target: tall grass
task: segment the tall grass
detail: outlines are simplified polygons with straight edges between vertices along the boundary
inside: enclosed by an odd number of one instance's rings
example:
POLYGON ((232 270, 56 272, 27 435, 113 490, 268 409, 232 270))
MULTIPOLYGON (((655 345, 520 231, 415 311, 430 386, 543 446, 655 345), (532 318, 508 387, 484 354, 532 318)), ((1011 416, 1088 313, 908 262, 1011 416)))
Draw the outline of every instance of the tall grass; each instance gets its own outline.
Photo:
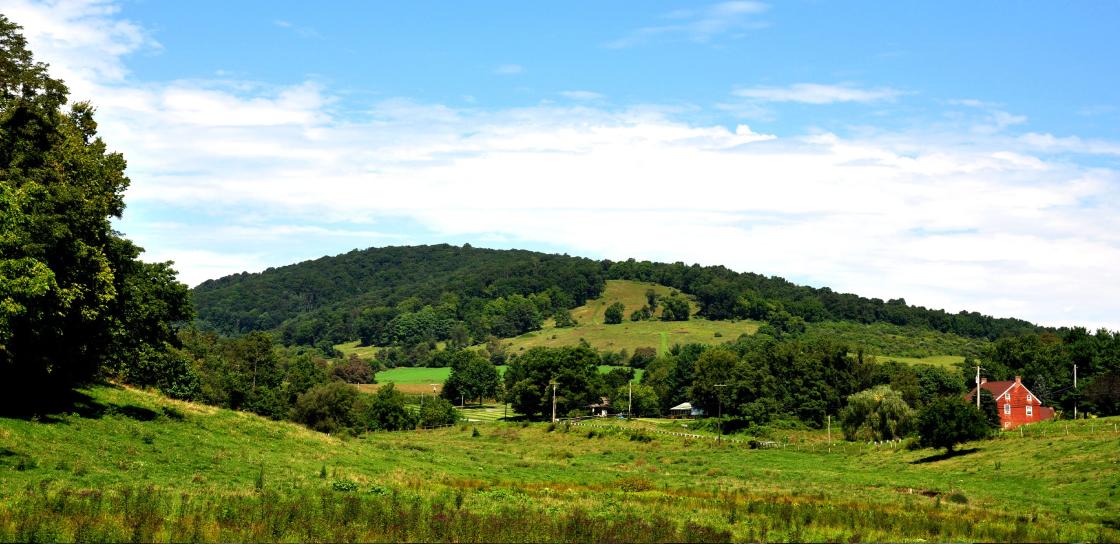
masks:
POLYGON ((98 541, 133 542, 299 541, 336 542, 670 542, 729 542, 731 532, 689 522, 680 524, 660 514, 602 517, 578 508, 547 515, 524 506, 476 512, 461 507, 461 500, 446 495, 427 499, 419 495, 376 488, 373 493, 341 492, 324 489, 280 493, 268 490, 255 494, 196 495, 170 492, 151 487, 126 487, 116 491, 78 490, 66 487, 54 490, 45 485, 28 487, 6 508, 0 509, 0 540, 31 542, 75 542, 98 541))

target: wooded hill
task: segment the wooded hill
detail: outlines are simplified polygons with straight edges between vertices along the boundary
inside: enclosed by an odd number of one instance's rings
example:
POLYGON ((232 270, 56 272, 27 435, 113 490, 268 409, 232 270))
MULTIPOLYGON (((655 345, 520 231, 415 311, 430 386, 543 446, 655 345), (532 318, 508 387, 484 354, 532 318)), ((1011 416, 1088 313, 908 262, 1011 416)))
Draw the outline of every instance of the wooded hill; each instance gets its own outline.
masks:
POLYGON ((489 336, 509 337, 540 328, 540 321, 600 295, 608 278, 660 283, 692 296, 699 305, 699 315, 714 320, 741 318, 779 323, 837 321, 902 325, 989 339, 1044 330, 1022 319, 996 318, 974 312, 949 313, 943 310, 908 305, 902 298, 887 301, 794 284, 782 278, 733 271, 725 267, 629 261, 616 262, 519 250, 498 250, 445 245, 371 248, 253 273, 243 273, 205 282, 192 291, 200 327, 228 334, 275 330, 286 344, 326 345, 362 338, 363 343, 382 344, 403 340, 386 331, 389 323, 406 314, 408 330, 442 340, 457 338, 456 343, 477 343, 489 336))

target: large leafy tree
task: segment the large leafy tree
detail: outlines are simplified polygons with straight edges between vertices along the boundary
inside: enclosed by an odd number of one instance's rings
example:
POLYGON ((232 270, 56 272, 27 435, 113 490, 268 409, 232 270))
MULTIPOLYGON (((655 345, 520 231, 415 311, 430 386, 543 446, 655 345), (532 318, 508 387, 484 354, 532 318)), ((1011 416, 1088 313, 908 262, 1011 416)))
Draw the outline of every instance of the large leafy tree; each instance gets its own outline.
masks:
POLYGON ((511 363, 504 376, 507 397, 514 411, 538 418, 550 416, 552 408, 552 382, 556 384, 557 417, 562 417, 574 410, 583 410, 588 405, 599 400, 608 391, 602 376, 598 371, 599 355, 590 348, 581 346, 556 348, 535 347, 526 352, 511 363))
POLYGON ((845 437, 849 440, 887 440, 901 437, 908 432, 913 416, 913 411, 903 399, 902 394, 886 385, 881 385, 848 396, 848 404, 840 413, 840 421, 845 437))
MULTIPOLYGON (((109 152, 98 134, 92 105, 81 101, 68 105, 68 90, 62 81, 49 77, 46 64, 35 62, 18 26, 0 14, 0 385, 2 398, 20 403, 29 398, 41 397, 41 388, 64 387, 96 377, 101 370, 127 375, 128 366, 139 361, 159 365, 175 338, 173 324, 188 319, 191 314, 186 287, 176 281, 168 263, 144 263, 137 258, 142 250, 112 230, 110 220, 124 212, 123 192, 129 183, 122 154, 109 152)), ((150 372, 132 374, 146 377, 150 372)))
POLYGON ((983 413, 972 404, 957 396, 939 398, 927 404, 919 414, 917 424, 920 442, 924 446, 936 448, 945 448, 950 454, 957 444, 988 437, 992 432, 987 419, 983 413))
POLYGON ((468 350, 460 350, 454 353, 442 352, 449 354, 445 357, 450 359, 450 374, 443 387, 442 396, 450 401, 461 400, 476 400, 480 402, 484 398, 496 396, 500 386, 500 376, 495 366, 476 352, 468 350))

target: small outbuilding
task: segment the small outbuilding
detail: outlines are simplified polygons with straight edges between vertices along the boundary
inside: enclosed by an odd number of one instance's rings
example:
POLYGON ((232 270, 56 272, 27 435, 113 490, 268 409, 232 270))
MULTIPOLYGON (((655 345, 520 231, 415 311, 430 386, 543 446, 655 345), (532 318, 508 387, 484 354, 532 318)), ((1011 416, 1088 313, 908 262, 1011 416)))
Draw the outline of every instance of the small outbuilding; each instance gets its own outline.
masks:
POLYGON ((704 410, 692 406, 690 402, 685 402, 671 408, 669 411, 670 418, 688 418, 703 417, 705 414, 704 410))
POLYGON ((608 397, 600 397, 600 402, 588 405, 591 411, 591 415, 597 417, 607 417, 609 414, 610 402, 608 397))

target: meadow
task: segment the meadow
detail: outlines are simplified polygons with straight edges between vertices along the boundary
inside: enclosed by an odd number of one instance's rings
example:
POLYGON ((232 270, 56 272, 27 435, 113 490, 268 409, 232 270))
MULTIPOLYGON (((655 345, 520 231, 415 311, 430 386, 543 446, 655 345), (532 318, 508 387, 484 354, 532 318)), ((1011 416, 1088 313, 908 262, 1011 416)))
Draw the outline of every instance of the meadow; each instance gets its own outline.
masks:
POLYGON ((476 423, 436 430, 368 434, 354 439, 324 435, 291 423, 167 399, 157 394, 108 385, 84 390, 85 397, 64 413, 32 419, 0 419, 0 540, 271 541, 549 541, 553 540, 606 541, 861 541, 974 540, 997 541, 1118 541, 1120 520, 1114 508, 1120 494, 1120 435, 1117 418, 1043 423, 963 447, 961 455, 945 458, 934 451, 882 445, 828 443, 824 431, 771 431, 757 438, 774 441, 780 447, 751 450, 746 444, 680 437, 660 432, 657 422, 591 421, 595 427, 500 422, 476 423))
MULTIPOLYGON (((394 383, 396 388, 406 393, 419 395, 424 394, 439 393, 442 389, 442 385, 447 379, 450 374, 450 367, 399 367, 378 372, 375 376, 377 384, 365 384, 358 386, 365 391, 375 391, 381 386, 390 382, 394 383)), ((606 373, 617 366, 607 365, 599 365, 598 370, 602 373, 606 373)), ((639 382, 645 369, 635 369, 635 382, 639 382)), ((503 365, 496 367, 500 375, 504 375, 507 367, 503 365)))

